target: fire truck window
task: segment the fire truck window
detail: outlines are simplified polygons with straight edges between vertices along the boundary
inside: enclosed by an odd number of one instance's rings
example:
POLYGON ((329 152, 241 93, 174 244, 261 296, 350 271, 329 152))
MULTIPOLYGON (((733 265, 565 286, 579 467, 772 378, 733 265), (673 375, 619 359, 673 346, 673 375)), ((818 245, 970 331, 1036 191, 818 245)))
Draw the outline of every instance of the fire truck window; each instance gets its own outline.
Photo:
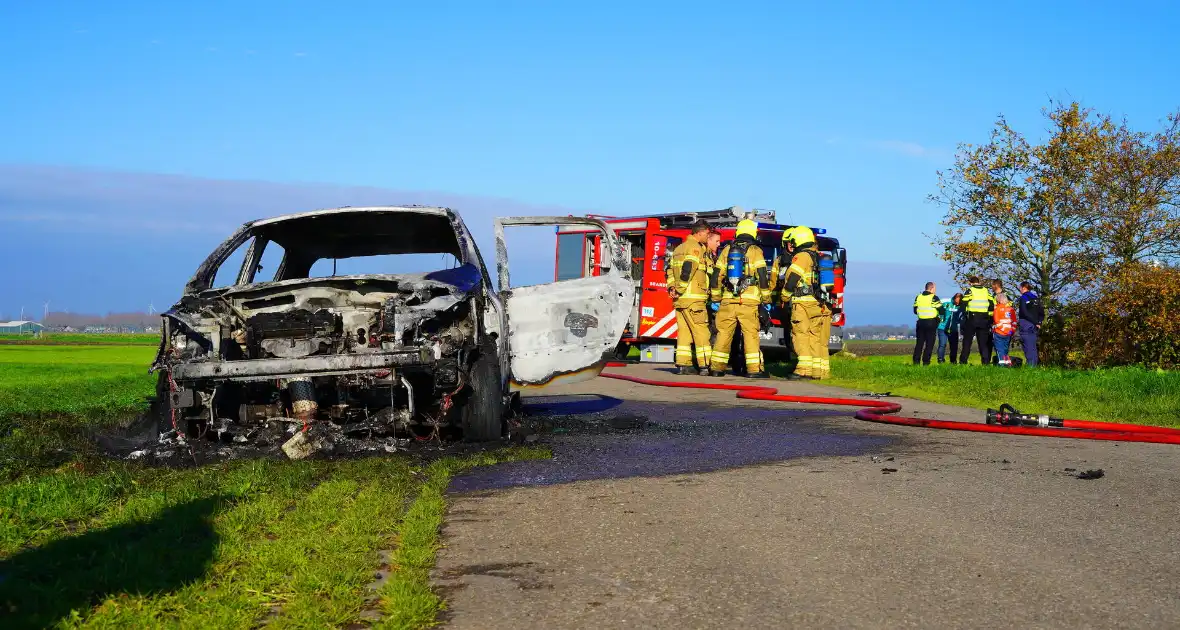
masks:
POLYGON ((780 252, 780 246, 763 244, 762 246, 764 258, 766 259, 768 265, 772 265, 774 260, 777 258, 780 252))
MULTIPOLYGON (((672 251, 684 241, 682 239, 675 237, 667 237, 665 247, 667 251, 672 251)), ((662 260, 661 263, 662 266, 662 260)))
POLYGON ((645 252, 644 251, 644 237, 641 235, 622 235, 628 249, 631 260, 631 271, 632 279, 636 281, 641 281, 643 277, 645 252))
POLYGON ((557 281, 580 278, 584 276, 586 259, 585 254, 586 234, 559 234, 557 248, 557 281))

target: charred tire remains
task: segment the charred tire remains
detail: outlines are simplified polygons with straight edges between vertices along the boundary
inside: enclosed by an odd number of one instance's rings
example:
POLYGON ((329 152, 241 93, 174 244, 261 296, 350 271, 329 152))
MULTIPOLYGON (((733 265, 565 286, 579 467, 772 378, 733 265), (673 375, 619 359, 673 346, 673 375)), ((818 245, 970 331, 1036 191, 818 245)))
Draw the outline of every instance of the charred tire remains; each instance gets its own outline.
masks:
POLYGON ((505 425, 501 375, 498 361, 489 343, 480 351, 469 371, 469 380, 463 393, 464 399, 456 404, 465 441, 473 442, 495 441, 503 436, 505 425))

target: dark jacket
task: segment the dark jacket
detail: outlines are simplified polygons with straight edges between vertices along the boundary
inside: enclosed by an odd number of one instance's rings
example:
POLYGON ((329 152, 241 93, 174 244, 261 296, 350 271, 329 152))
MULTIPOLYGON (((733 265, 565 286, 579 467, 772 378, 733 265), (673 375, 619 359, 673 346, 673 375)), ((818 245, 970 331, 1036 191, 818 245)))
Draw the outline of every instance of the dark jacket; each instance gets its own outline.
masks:
POLYGON ((1029 291, 1021 294, 1018 300, 1018 319, 1029 321, 1035 325, 1039 325, 1043 323, 1043 317, 1038 313, 1034 313, 1029 306, 1030 301, 1038 297, 1035 292, 1029 291))

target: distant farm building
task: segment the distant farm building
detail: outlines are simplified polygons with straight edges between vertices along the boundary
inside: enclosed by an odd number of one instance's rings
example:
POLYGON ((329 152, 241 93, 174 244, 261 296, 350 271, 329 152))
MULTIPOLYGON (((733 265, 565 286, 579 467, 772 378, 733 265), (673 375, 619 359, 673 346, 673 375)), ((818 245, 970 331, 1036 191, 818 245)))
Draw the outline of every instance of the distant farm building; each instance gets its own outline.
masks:
POLYGON ((10 321, 8 322, 0 322, 0 334, 28 334, 32 335, 39 334, 45 328, 40 323, 32 321, 10 321))

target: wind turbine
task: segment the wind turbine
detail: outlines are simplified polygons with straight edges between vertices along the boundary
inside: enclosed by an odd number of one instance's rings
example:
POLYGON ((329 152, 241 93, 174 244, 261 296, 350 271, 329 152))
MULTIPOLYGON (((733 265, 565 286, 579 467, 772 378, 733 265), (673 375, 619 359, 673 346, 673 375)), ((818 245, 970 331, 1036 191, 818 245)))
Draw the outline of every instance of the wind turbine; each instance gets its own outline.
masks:
POLYGON ((20 321, 24 321, 24 308, 26 308, 22 305, 19 319, 20 321))
POLYGON ((151 315, 154 313, 154 302, 149 302, 148 314, 151 315))
POLYGON ((43 322, 44 322, 48 315, 50 302, 46 301, 44 304, 43 317, 43 322))

